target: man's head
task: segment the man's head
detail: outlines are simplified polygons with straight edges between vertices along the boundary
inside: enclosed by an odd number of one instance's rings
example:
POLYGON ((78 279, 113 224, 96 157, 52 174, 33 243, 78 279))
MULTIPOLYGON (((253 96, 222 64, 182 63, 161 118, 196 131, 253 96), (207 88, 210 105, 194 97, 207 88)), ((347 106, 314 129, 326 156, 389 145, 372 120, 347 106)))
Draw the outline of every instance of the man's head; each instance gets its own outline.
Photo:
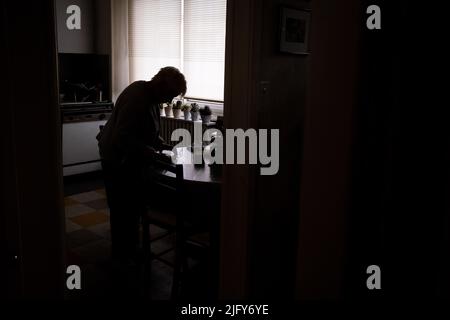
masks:
POLYGON ((179 95, 184 96, 187 90, 185 77, 177 68, 173 67, 164 67, 153 77, 151 81, 156 87, 158 91, 159 103, 172 102, 173 98, 179 95))

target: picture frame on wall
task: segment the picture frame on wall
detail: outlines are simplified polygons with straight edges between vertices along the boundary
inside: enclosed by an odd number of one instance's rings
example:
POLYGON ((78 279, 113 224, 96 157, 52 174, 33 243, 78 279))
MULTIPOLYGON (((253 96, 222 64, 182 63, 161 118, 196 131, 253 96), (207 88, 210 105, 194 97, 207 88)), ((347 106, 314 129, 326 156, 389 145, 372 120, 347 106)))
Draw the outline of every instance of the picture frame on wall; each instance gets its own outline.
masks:
POLYGON ((309 32, 311 16, 311 12, 309 10, 288 8, 289 7, 280 7, 280 36, 279 51, 282 52, 301 55, 309 54, 308 50, 309 32))

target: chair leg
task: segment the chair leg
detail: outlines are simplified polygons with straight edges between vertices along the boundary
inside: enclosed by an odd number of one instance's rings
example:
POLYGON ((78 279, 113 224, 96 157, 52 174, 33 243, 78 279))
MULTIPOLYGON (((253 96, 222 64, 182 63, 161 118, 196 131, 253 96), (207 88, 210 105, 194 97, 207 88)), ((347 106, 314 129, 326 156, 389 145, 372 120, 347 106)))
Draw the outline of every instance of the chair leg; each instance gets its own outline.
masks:
POLYGON ((149 223, 146 217, 142 217, 142 242, 143 258, 143 262, 141 268, 142 279, 141 290, 142 297, 147 298, 150 296, 150 292, 151 272, 150 268, 151 254, 151 247, 150 238, 149 223))
POLYGON ((176 233, 176 237, 175 256, 172 287, 171 294, 171 299, 176 300, 179 296, 182 289, 183 279, 182 279, 184 275, 187 270, 187 262, 185 252, 185 238, 184 229, 181 222, 177 221, 176 233))
POLYGON ((181 250, 181 244, 179 238, 181 238, 179 234, 177 232, 176 237, 175 259, 174 264, 173 277, 171 293, 171 299, 176 301, 179 295, 179 294, 181 278, 181 261, 182 257, 181 250))
POLYGON ((144 217, 142 223, 142 227, 143 231, 142 236, 142 246, 144 258, 144 263, 146 263, 150 261, 151 253, 150 235, 149 228, 149 224, 148 220, 144 217))

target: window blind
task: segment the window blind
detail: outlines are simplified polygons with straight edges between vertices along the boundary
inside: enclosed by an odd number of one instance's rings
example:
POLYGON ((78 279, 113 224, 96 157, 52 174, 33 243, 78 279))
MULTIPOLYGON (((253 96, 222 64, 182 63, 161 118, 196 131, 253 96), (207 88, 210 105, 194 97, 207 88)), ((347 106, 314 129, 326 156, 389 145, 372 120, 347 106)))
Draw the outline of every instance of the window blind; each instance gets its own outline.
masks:
POLYGON ((130 59, 130 80, 149 79, 162 67, 171 65, 180 69, 186 77, 188 90, 185 96, 223 101, 224 79, 225 44, 226 14, 226 0, 130 0, 129 7, 129 37, 130 59))
POLYGON ((182 17, 181 6, 181 0, 131 0, 129 3, 129 50, 130 80, 148 80, 159 71, 162 66, 172 66, 180 68, 181 48, 181 41, 180 26, 182 17))
POLYGON ((216 100, 223 100, 224 76, 225 46, 226 12, 226 0, 185 0, 184 5, 184 73, 189 82, 188 89, 188 96, 199 98, 206 98, 216 100))

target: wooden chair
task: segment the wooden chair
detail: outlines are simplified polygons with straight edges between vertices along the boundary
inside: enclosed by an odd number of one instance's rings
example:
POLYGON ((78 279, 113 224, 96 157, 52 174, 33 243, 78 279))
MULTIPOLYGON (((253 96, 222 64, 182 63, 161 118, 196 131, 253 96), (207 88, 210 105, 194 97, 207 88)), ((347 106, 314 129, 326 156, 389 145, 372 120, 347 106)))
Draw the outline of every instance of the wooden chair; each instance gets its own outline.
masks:
POLYGON ((173 279, 171 293, 172 299, 177 299, 181 285, 181 280, 182 272, 187 270, 187 261, 184 249, 184 245, 187 236, 186 229, 186 221, 184 221, 183 210, 180 204, 183 203, 183 190, 184 186, 183 177, 183 165, 175 165, 168 161, 158 160, 154 160, 148 173, 153 187, 148 191, 150 192, 147 212, 142 218, 142 246, 144 253, 144 261, 147 266, 152 259, 156 259, 173 267, 173 279), (151 250, 151 243, 175 233, 176 237, 175 246, 157 254, 153 254, 151 250), (162 235, 151 239, 150 228, 151 224, 155 225, 167 231, 162 235), (161 256, 172 250, 175 250, 175 262, 172 264, 165 260, 161 259, 161 256), (168 199, 172 197, 172 201, 165 201, 161 197, 168 199), (173 177, 168 177, 171 173, 173 177))
POLYGON ((186 274, 189 270, 188 265, 188 255, 201 252, 206 253, 208 258, 212 256, 210 251, 211 240, 210 236, 211 226, 210 212, 204 212, 214 210, 215 205, 220 207, 220 192, 214 189, 196 186, 187 183, 184 179, 183 165, 175 165, 168 159, 155 160, 146 174, 152 182, 152 188, 147 191, 149 200, 147 214, 142 217, 142 235, 144 255, 147 265, 153 258, 173 267, 173 281, 171 291, 171 298, 176 300, 180 295, 180 291, 187 282, 186 274), (156 241, 175 233, 175 246, 158 253, 152 253, 151 244, 156 241), (167 231, 161 235, 152 239, 150 229, 151 223, 167 231), (173 264, 161 257, 161 256, 172 250, 176 250, 173 264), (201 206, 198 205, 199 194, 203 197, 201 206))

